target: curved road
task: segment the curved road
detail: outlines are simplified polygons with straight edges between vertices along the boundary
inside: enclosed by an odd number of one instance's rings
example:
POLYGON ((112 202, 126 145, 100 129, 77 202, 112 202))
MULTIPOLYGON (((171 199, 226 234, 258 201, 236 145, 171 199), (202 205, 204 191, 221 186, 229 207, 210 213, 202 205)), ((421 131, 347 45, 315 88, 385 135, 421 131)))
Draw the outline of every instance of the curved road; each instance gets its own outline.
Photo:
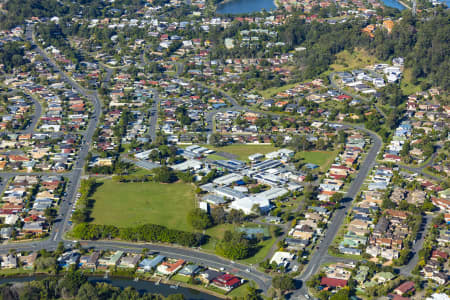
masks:
MULTIPOLYGON (((336 72, 333 72, 328 76, 330 84, 333 88, 337 90, 341 93, 349 96, 355 99, 357 99, 367 103, 371 103, 369 102, 371 101, 366 98, 353 93, 351 93, 341 89, 336 82, 335 83, 334 77, 336 74, 336 72)), ((386 118, 386 114, 384 113, 382 109, 380 109, 375 103, 374 105, 375 109, 385 118, 386 118)))
MULTIPOLYGON (((295 291, 293 296, 297 298, 306 298, 307 291, 305 283, 309 278, 317 272, 322 264, 330 260, 337 261, 338 259, 329 255, 328 254, 328 249, 342 224, 351 206, 352 202, 358 193, 365 179, 374 165, 378 153, 382 145, 381 139, 374 133, 364 128, 356 126, 351 127, 361 130, 371 136, 372 142, 372 146, 364 161, 360 166, 359 171, 356 177, 352 182, 349 189, 343 199, 342 206, 334 214, 323 238, 321 243, 316 248, 302 274, 295 279, 302 281, 302 285, 300 289, 295 291)), ((344 128, 349 127, 347 124, 344 128)))
MULTIPOLYGON (((52 59, 48 57, 44 50, 39 47, 34 43, 32 30, 29 26, 26 33, 27 39, 36 46, 36 49, 44 58, 62 77, 65 81, 86 98, 91 100, 94 105, 94 111, 88 127, 83 136, 83 143, 73 171, 65 174, 69 180, 67 187, 67 196, 62 199, 60 209, 60 222, 55 222, 49 240, 1 245, 0 252, 6 252, 10 249, 16 249, 26 251, 30 251, 42 249, 52 250, 56 249, 58 242, 63 241, 66 246, 71 246, 72 242, 64 240, 63 233, 69 229, 68 223, 70 215, 70 210, 82 175, 86 157, 89 150, 89 145, 92 140, 93 134, 98 124, 101 111, 101 104, 97 93, 85 89, 66 75, 52 59)), ((159 252, 164 255, 186 259, 197 263, 225 269, 256 282, 265 293, 271 285, 271 277, 268 275, 244 265, 235 263, 217 256, 189 248, 175 247, 170 245, 126 243, 111 241, 87 241, 82 243, 84 247, 93 247, 97 249, 106 249, 132 251, 140 251, 144 248, 159 252)), ((371 136, 373 144, 356 177, 353 181, 344 199, 343 206, 334 213, 323 240, 316 249, 304 271, 297 279, 304 282, 315 273, 324 261, 331 258, 326 252, 344 219, 353 199, 359 191, 367 175, 374 164, 377 154, 381 147, 382 142, 378 136, 372 132, 361 127, 344 125, 343 128, 355 128, 365 132, 371 136)), ((246 111, 247 109, 240 106, 234 98, 227 94, 222 92, 231 104, 233 109, 246 111)), ((212 133, 212 118, 215 111, 207 113, 208 130, 212 133)), ((295 291, 294 296, 301 296, 306 294, 306 289, 304 284, 299 290, 295 291)), ((340 259, 332 257, 336 262, 340 259)), ((152 126, 153 134, 156 130, 152 126)), ((154 101, 156 107, 158 101, 154 101)))
MULTIPOLYGON (((377 134, 360 126, 354 125, 342 125, 340 123, 342 129, 347 128, 353 128, 364 132, 370 136, 372 141, 372 145, 370 150, 364 161, 361 165, 358 173, 355 179, 353 180, 349 189, 344 197, 342 207, 335 212, 324 236, 316 248, 302 274, 295 279, 301 281, 302 285, 300 289, 296 290, 293 294, 293 298, 306 299, 307 291, 305 283, 311 276, 315 274, 323 263, 331 261, 346 261, 348 260, 335 257, 328 254, 328 249, 342 224, 354 198, 355 198, 364 182, 365 179, 374 165, 378 154, 382 146, 382 140, 377 134)), ((231 109, 243 110, 242 106, 240 106, 234 98, 227 94, 222 92, 227 99, 232 105, 231 109)), ((207 114, 207 118, 209 127, 208 131, 212 133, 212 120, 214 111, 207 114)), ((264 113, 254 111, 257 113, 264 114, 264 113)), ((203 86, 202 82, 198 84, 203 86)))
MULTIPOLYGON (((98 96, 95 92, 86 90, 67 76, 51 58, 47 56, 46 52, 37 45, 33 39, 33 28, 28 26, 26 34, 27 40, 32 43, 47 63, 51 65, 55 71, 61 75, 63 79, 82 95, 93 102, 94 106, 94 112, 88 127, 83 136, 83 143, 73 171, 65 174, 68 177, 67 194, 62 200, 60 206, 58 219, 54 224, 49 238, 45 240, 25 243, 12 243, 0 246, 0 252, 5 253, 12 249, 23 251, 34 251, 42 249, 53 250, 57 248, 58 243, 62 241, 67 246, 72 246, 72 242, 65 240, 63 235, 69 228, 68 222, 70 217, 70 213, 77 189, 80 182, 86 157, 89 150, 89 145, 92 140, 93 134, 98 124, 101 111, 101 104, 98 96)), ((224 268, 236 274, 254 281, 266 293, 271 284, 271 277, 254 269, 249 270, 247 266, 229 261, 211 254, 204 253, 197 250, 166 245, 156 245, 102 241, 85 241, 82 246, 89 247, 93 247, 97 249, 106 249, 131 251, 142 250, 142 248, 149 248, 154 251, 157 251, 168 256, 185 259, 205 265, 220 268, 224 268)), ((151 128, 153 133, 152 138, 154 137, 156 124, 156 115, 152 120, 151 128)), ((156 98, 151 110, 156 110, 159 100, 156 93, 156 98)), ((3 181, 0 185, 2 190, 7 181, 3 181)), ((17 173, 11 173, 3 176, 13 176, 17 173)), ((107 72, 107 79, 109 79, 111 73, 107 72)), ((44 173, 37 173, 36 174, 41 175, 44 173)))

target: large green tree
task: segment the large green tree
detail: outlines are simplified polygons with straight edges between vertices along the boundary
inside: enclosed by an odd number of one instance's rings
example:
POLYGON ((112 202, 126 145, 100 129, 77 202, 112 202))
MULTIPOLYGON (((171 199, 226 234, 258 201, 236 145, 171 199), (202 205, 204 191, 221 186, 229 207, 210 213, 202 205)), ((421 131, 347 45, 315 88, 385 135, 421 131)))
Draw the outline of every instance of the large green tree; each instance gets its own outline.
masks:
POLYGON ((211 218, 208 213, 203 210, 199 208, 195 208, 188 213, 187 218, 188 223, 195 229, 202 230, 211 227, 212 223, 211 218))

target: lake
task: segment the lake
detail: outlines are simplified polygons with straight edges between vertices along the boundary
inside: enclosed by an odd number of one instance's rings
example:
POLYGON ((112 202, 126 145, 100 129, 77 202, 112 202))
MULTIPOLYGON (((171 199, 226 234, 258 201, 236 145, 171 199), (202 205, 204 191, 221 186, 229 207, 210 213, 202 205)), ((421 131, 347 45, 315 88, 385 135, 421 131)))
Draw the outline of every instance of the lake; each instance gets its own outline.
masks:
POLYGON ((405 8, 405 7, 397 1, 395 0, 383 0, 383 2, 386 6, 399 9, 400 10, 406 9, 405 8))
POLYGON ((269 11, 277 8, 276 7, 273 0, 231 0, 218 5, 216 12, 220 14, 242 14, 249 13, 258 12, 264 9, 267 11, 269 11))
MULTIPOLYGON (((89 281, 94 283, 99 282, 104 282, 120 288, 132 287, 141 293, 148 292, 146 293, 160 294, 166 297, 171 294, 182 294, 186 300, 217 300, 220 299, 214 296, 191 289, 182 287, 179 287, 175 289, 169 285, 160 283, 162 284, 157 285, 153 282, 146 281, 142 280, 136 282, 128 279, 112 278, 105 279, 102 277, 92 276, 94 277, 88 277, 89 281)), ((24 282, 28 282, 36 280, 42 280, 47 276, 32 276, 30 277, 22 277, 12 278, 10 277, 0 278, 0 285, 7 283, 24 282)))
MULTIPOLYGON (((257 12, 264 10, 268 11, 276 9, 276 7, 273 0, 230 0, 218 5, 217 9, 217 13, 222 14, 243 14, 257 12)), ((382 0, 385 5, 391 7, 402 10, 406 8, 396 0, 382 0)), ((450 1, 450 0, 444 0, 446 2, 450 1)))

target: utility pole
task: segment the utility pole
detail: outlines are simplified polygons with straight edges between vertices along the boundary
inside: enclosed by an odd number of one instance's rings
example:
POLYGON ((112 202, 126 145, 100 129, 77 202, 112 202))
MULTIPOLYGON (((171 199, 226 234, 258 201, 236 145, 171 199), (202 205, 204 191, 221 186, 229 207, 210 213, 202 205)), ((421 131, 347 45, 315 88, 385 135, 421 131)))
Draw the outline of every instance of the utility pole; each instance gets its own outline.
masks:
POLYGON ((412 15, 415 16, 416 16, 416 0, 412 0, 413 4, 412 11, 412 15))

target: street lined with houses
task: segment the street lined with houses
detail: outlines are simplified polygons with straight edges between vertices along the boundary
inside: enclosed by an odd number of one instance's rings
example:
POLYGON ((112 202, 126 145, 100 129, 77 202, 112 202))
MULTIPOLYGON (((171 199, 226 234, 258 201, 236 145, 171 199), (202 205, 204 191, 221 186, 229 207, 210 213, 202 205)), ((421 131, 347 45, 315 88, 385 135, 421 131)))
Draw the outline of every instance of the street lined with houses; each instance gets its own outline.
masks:
MULTIPOLYGON (((64 0, 18 9, 19 0, 10 0, 2 6, 0 41, 0 266, 1 276, 42 274, 62 276, 58 279, 49 278, 55 297, 95 298, 103 288, 115 299, 126 293, 135 298, 143 292, 90 282, 80 283, 89 277, 117 278, 171 285, 162 298, 175 294, 177 288, 186 297, 186 288, 200 291, 199 296, 228 299, 366 299, 384 297, 396 300, 448 300, 450 265, 450 201, 449 108, 444 55, 437 50, 445 48, 445 43, 432 28, 446 28, 447 10, 413 5, 405 12, 386 10, 379 0, 339 2, 280 1, 274 10, 237 15, 219 13, 229 5, 207 1, 96 2, 76 4, 64 0)), ((20 290, 35 285, 29 295, 45 292, 38 282, 1 287, 1 293, 19 297, 20 290)))

